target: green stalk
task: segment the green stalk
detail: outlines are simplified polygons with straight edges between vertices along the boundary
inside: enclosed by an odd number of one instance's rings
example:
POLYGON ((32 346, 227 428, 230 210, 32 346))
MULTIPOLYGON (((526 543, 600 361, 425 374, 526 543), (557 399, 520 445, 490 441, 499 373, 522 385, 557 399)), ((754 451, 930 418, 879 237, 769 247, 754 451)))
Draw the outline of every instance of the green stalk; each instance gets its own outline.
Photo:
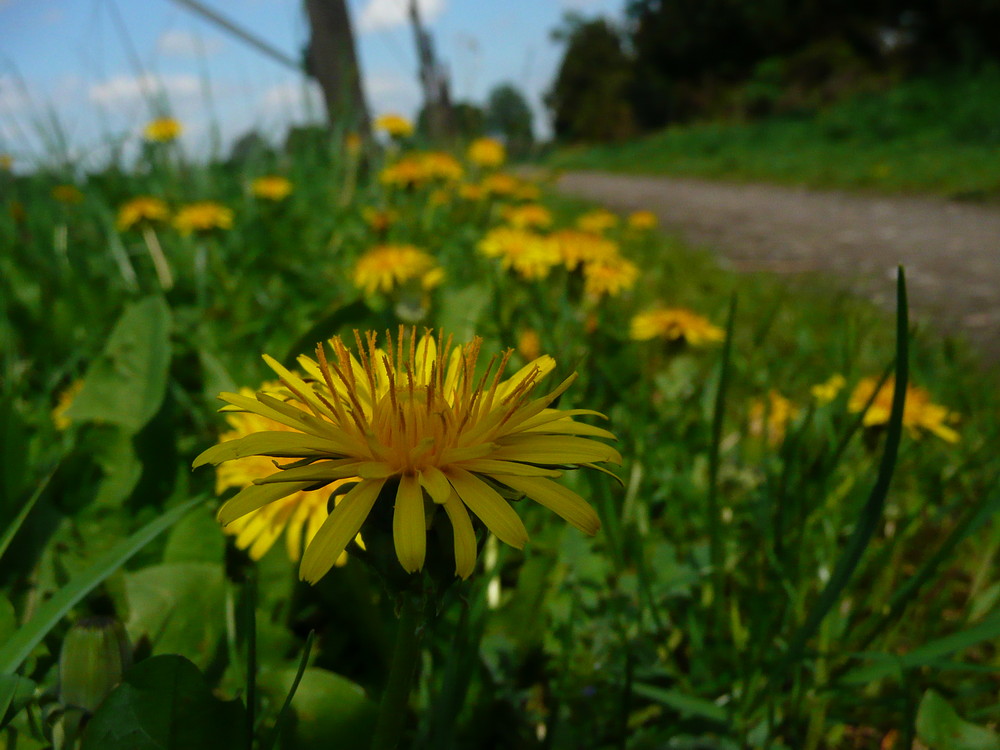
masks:
POLYGON ((395 647, 388 680, 381 701, 371 746, 372 750, 392 750, 397 747, 403 730, 416 667, 420 654, 420 640, 423 629, 423 604, 414 595, 406 594, 403 598, 398 624, 395 647))

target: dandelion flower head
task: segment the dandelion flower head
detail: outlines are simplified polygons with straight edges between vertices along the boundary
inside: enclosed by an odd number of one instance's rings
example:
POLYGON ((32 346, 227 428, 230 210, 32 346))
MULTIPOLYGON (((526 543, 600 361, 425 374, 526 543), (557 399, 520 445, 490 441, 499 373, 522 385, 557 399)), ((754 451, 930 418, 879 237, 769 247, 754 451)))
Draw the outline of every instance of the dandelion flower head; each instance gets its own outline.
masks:
POLYGON ((143 224, 149 224, 166 221, 169 217, 169 210, 167 204, 161 199, 150 196, 139 196, 123 204, 119 209, 116 222, 117 229, 122 232, 143 224))
POLYGON ((557 245, 548 237, 526 230, 507 227, 499 227, 488 232, 478 244, 479 252, 488 257, 500 258, 502 266, 505 270, 512 270, 525 280, 538 280, 546 277, 552 268, 560 264, 560 257, 557 245))
POLYGON ((620 256, 605 260, 590 262, 584 265, 583 272, 585 281, 584 288, 585 294, 593 300, 598 300, 606 296, 619 296, 623 291, 633 288, 639 276, 639 269, 635 264, 620 256))
POLYGON ((146 140, 153 142, 170 142, 178 138, 183 133, 183 126, 179 121, 173 118, 158 118, 148 123, 145 127, 143 133, 146 140))
POLYGON ((415 130, 410 120, 400 115, 392 113, 388 113, 380 116, 374 121, 374 129, 382 131, 395 138, 405 138, 411 136, 415 130))
POLYGON ((384 350, 378 347, 375 333, 355 334, 356 351, 350 351, 340 338, 331 339, 332 359, 318 345, 315 360, 304 356, 298 360, 309 381, 264 356, 295 400, 287 402, 261 391, 253 398, 230 392, 219 397, 237 409, 268 417, 291 429, 260 432, 207 449, 193 465, 217 464, 251 455, 290 459, 277 473, 258 479, 222 506, 218 519, 224 524, 306 488, 356 476, 361 479, 336 505, 303 554, 299 575, 311 583, 323 576, 366 522, 376 503, 392 504, 391 532, 396 556, 405 572, 420 571, 425 561, 428 524, 451 522, 456 575, 466 578, 474 571, 477 545, 473 516, 504 543, 521 549, 529 538, 523 523, 504 494, 523 495, 543 505, 585 533, 595 534, 600 525, 597 515, 581 496, 554 481, 567 469, 622 462, 617 450, 595 438, 614 439, 609 431, 573 419, 598 413, 583 409, 561 410, 550 406, 576 379, 573 374, 547 395, 535 396, 540 379, 555 367, 552 358, 542 356, 506 379, 502 377, 512 351, 492 357, 483 369, 477 369, 482 339, 454 346, 450 337, 428 331, 422 337, 401 328, 395 338, 387 334, 384 350))
POLYGON ((832 402, 846 385, 846 380, 843 375, 836 373, 822 383, 811 386, 810 393, 819 405, 824 405, 832 402))
POLYGON ((553 219, 550 211, 542 205, 532 203, 523 205, 506 207, 502 213, 505 222, 513 227, 522 229, 531 228, 548 228, 552 223, 553 219))
MULTIPOLYGON (((932 403, 928 391, 918 386, 908 385, 906 394, 902 424, 915 439, 925 430, 950 443, 957 443, 960 438, 959 433, 947 424, 958 419, 957 415, 943 406, 932 403)), ((848 401, 848 410, 853 413, 860 413, 871 399, 872 403, 862 417, 862 424, 866 427, 876 427, 888 424, 891 412, 892 401, 895 388, 895 379, 891 377, 875 392, 879 379, 875 377, 866 377, 857 384, 848 401)))
POLYGON ((628 224, 629 228, 640 231, 648 231, 656 228, 658 224, 657 216, 649 211, 637 211, 629 215, 628 220, 628 224))
POLYGON ((775 447, 781 444, 784 440, 789 423, 799 415, 799 409, 795 404, 777 391, 772 389, 768 394, 766 401, 762 399, 755 399, 750 403, 749 422, 750 433, 757 437, 764 437, 770 446, 775 447))
POLYGON ((84 198, 82 191, 74 185, 70 184, 61 184, 54 187, 51 192, 52 197, 59 202, 68 205, 81 203, 84 198))
POLYGON ((619 217, 615 214, 603 209, 599 209, 583 214, 577 219, 576 226, 582 231, 600 234, 618 225, 619 217))
POLYGON ((702 316, 683 308, 660 308, 639 313, 632 318, 630 326, 630 337, 634 340, 648 340, 660 338, 672 341, 683 341, 692 346, 699 346, 724 340, 725 332, 702 316))
POLYGON ((173 222, 176 229, 186 236, 195 233, 204 233, 216 230, 227 230, 233 227, 233 214, 232 210, 213 201, 203 201, 183 206, 177 211, 173 222))
POLYGON ((293 191, 293 186, 290 180, 283 176, 277 175, 267 175, 255 179, 251 184, 251 191, 255 196, 259 198, 276 202, 284 200, 293 191))
POLYGON ((400 285, 415 279, 422 280, 430 274, 433 279, 438 266, 433 257, 411 245, 380 245, 371 249, 359 258, 355 265, 353 273, 353 283, 369 295, 379 292, 388 294, 400 285))
POLYGON ((492 138, 485 137, 476 139, 469 145, 466 156, 469 162, 484 168, 491 169, 501 166, 506 159, 506 152, 503 144, 492 138))

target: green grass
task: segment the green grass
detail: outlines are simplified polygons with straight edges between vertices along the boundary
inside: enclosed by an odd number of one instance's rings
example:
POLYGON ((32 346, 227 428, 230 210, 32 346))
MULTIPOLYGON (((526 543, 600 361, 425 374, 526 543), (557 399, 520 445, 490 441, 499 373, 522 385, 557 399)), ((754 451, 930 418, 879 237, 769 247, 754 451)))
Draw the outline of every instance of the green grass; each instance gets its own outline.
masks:
MULTIPOLYGON (((533 328, 558 365, 551 381, 580 373, 558 406, 603 411, 624 458, 619 485, 598 472, 568 472, 563 480, 596 508, 604 529, 589 539, 534 503, 515 503, 532 537, 524 552, 486 542, 469 583, 451 582, 421 634, 417 687, 401 717, 406 743, 414 747, 710 747, 842 748, 940 729, 949 706, 976 725, 1000 722, 995 696, 1000 585, 996 569, 998 394, 961 345, 905 328, 906 324, 814 278, 791 283, 765 274, 735 275, 675 238, 615 228, 608 234, 642 271, 635 287, 616 297, 587 300, 579 273, 556 267, 543 281, 524 281, 476 251, 478 239, 501 222, 506 200, 437 202, 433 187, 389 190, 373 178, 385 154, 372 153, 370 170, 356 170, 335 139, 323 136, 295 150, 228 167, 186 163, 169 147, 152 150, 136 171, 95 173, 82 183, 83 203, 60 206, 49 193, 66 175, 4 176, 0 242, 0 528, 11 529, 0 544, 0 643, 13 642, 22 680, 0 674, 0 709, 9 710, 0 742, 39 749, 67 726, 72 710, 60 704, 58 659, 72 621, 110 612, 125 622, 141 662, 92 720, 104 750, 113 750, 116 731, 161 731, 172 720, 201 733, 191 747, 224 747, 217 724, 194 715, 202 708, 269 739, 293 683, 298 686, 276 745, 282 749, 366 745, 392 659, 397 603, 357 554, 314 587, 300 583, 280 541, 256 564, 219 531, 211 507, 199 506, 151 542, 151 531, 173 522, 190 498, 216 494, 211 469, 190 470, 191 460, 227 430, 215 395, 270 378, 260 353, 288 361, 331 334, 400 324, 394 295, 363 297, 351 281, 355 261, 377 242, 412 243, 435 255, 447 277, 427 298, 421 324, 484 337, 487 353, 515 345, 522 329, 533 328), (864 430, 846 402, 860 378, 907 370, 894 358, 909 342, 909 379, 960 417, 958 444, 891 426, 864 430), (233 229, 191 238, 162 225, 156 231, 178 283, 162 291, 141 234, 114 230, 116 207, 137 194, 158 195, 175 207, 195 199, 215 199, 235 210, 233 229), (731 331, 726 346, 699 348, 628 339, 630 318, 655 303, 690 308, 731 331), (799 406, 780 440, 769 441, 755 429, 753 403, 774 390, 799 406), (274 170, 288 175, 296 189, 283 204, 261 203, 246 190, 251 178, 274 170), (69 429, 57 430, 50 413, 65 386, 83 377, 69 429), (849 384, 831 403, 817 404, 809 390, 838 372, 849 384), (391 208, 400 218, 381 236, 362 219, 363 207, 391 208), (249 713, 240 704, 249 694, 259 698, 249 713), (175 682, 199 704, 182 703, 175 682)), ((544 195, 559 227, 571 227, 586 205, 544 195)))
POLYGON ((707 123, 674 127, 635 141, 616 145, 566 148, 551 156, 548 163, 556 168, 605 170, 634 173, 706 177, 742 181, 766 181, 823 188, 846 188, 885 192, 934 193, 958 198, 994 200, 1000 196, 1000 68, 988 68, 976 75, 952 74, 906 81, 885 92, 857 95, 818 112, 772 117, 745 123, 707 123))

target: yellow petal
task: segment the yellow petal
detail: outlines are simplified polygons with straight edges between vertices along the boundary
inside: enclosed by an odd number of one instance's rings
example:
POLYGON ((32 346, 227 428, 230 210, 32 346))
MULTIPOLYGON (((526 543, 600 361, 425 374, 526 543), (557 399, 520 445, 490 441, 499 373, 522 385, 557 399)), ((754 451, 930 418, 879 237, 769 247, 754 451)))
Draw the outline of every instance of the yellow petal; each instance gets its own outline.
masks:
POLYGON ((218 521, 224 526, 239 518, 268 504, 313 486, 314 482, 284 482, 286 483, 263 485, 251 485, 243 489, 221 507, 217 514, 218 521))
POLYGON ((549 509, 580 530, 590 535, 596 534, 601 525, 599 518, 593 508, 576 493, 561 485, 544 478, 527 478, 507 476, 496 476, 497 480, 532 499, 549 509))
POLYGON ((319 462, 304 466, 282 470, 261 478, 255 479, 254 483, 260 485, 289 482, 309 482, 313 484, 358 476, 359 461, 347 459, 334 460, 319 462))
POLYGON ((337 444, 312 435, 300 433, 277 431, 261 431, 216 445, 202 452, 193 462, 193 469, 209 463, 216 465, 225 461, 250 456, 267 456, 279 458, 301 458, 321 456, 328 456, 337 451, 337 444))
POLYGON ((440 470, 432 466, 428 466, 419 472, 418 476, 421 486, 426 489, 434 502, 441 504, 446 503, 453 491, 451 486, 446 477, 440 470))
POLYGON ((547 436, 528 433, 506 437, 499 440, 500 447, 491 452, 491 458, 539 464, 570 464, 603 461, 620 464, 622 459, 619 453, 611 446, 584 438, 568 436, 547 436))
POLYGON ((474 475, 458 467, 452 467, 445 473, 461 499, 500 540, 515 548, 522 549, 528 538, 527 532, 520 518, 507 502, 491 487, 474 475))
POLYGON ((330 514, 306 549, 300 567, 300 578, 310 583, 315 583, 333 567, 341 553, 358 532, 378 497, 380 491, 385 483, 384 479, 363 480, 347 493, 330 514))
POLYGON ((423 492, 415 475, 402 475, 396 497, 393 519, 393 534, 396 554, 404 570, 410 573, 420 570, 424 563, 426 544, 426 529, 424 511, 423 492))
POLYGON ((563 472, 557 470, 539 467, 528 464, 481 458, 462 462, 462 468, 472 472, 501 475, 511 475, 541 477, 560 477, 563 472))
POLYGON ((444 504, 444 508, 452 525, 454 541, 454 551, 456 566, 456 574, 466 580, 475 567, 477 548, 475 534, 467 511, 459 496, 452 490, 444 504))

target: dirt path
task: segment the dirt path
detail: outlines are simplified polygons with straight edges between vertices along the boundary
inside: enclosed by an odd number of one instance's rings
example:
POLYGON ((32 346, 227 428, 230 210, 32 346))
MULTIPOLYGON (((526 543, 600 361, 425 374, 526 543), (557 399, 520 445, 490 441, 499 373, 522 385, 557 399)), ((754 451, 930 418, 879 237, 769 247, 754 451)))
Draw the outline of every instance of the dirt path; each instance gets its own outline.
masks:
POLYGON ((665 230, 678 233, 689 242, 710 248, 732 269, 746 271, 763 270, 786 274, 829 272, 842 277, 851 288, 888 308, 893 307, 896 265, 905 265, 913 313, 929 320, 945 333, 963 332, 982 351, 988 363, 1000 364, 1000 209, 929 198, 864 196, 755 184, 733 184, 680 178, 625 176, 592 172, 574 172, 563 175, 556 185, 564 193, 593 200, 619 211, 647 209, 657 214, 665 230))

